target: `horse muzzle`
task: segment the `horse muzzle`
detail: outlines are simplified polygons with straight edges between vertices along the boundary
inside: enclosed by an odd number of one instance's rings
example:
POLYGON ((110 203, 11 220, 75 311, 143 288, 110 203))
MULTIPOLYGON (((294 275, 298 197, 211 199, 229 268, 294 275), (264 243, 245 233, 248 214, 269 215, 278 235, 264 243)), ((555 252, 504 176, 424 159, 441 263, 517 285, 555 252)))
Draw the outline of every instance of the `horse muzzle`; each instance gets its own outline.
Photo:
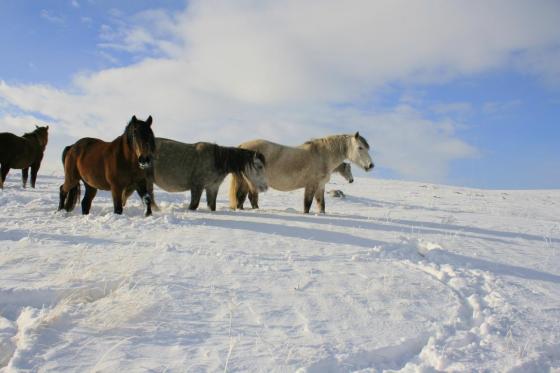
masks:
POLYGON ((140 169, 144 170, 145 169, 151 168, 153 164, 152 159, 151 157, 140 156, 138 165, 140 169))
POLYGON ((370 164, 364 167, 365 172, 366 171, 369 171, 373 169, 374 168, 374 164, 372 163, 370 163, 370 164))
POLYGON ((349 180, 349 183, 353 183, 354 181, 353 177, 352 179, 349 180))
POLYGON ((261 185, 258 187, 258 191, 261 192, 266 192, 268 189, 268 185, 261 185))

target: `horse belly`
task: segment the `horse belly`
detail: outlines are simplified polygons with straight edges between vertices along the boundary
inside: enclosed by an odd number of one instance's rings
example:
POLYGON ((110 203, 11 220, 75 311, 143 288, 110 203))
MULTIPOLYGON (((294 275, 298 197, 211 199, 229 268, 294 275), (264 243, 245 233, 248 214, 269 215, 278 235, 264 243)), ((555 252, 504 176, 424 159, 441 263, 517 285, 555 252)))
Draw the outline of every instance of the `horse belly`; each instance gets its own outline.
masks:
POLYGON ((158 171, 157 163, 154 170, 154 183, 159 187, 164 190, 168 192, 181 192, 186 191, 191 189, 191 186, 189 182, 188 177, 178 170, 168 169, 165 171, 162 170, 158 171))
POLYGON ((186 185, 180 185, 172 183, 168 183, 161 180, 162 179, 158 180, 157 177, 154 182, 158 187, 167 192, 175 193, 178 192, 182 192, 186 191, 190 189, 190 187, 186 185))
POLYGON ((111 186, 107 181, 105 177, 101 177, 98 175, 93 176, 89 174, 85 175, 80 176, 84 182, 93 187, 97 189, 104 190, 111 190, 111 186))
POLYGON ((26 140, 15 135, 9 133, 1 135, 0 147, 3 149, 0 152, 0 163, 4 163, 11 168, 20 169, 27 168, 33 163, 32 152, 26 142, 26 140))
POLYGON ((313 177, 305 167, 301 167, 301 165, 287 162, 277 162, 271 165, 266 169, 268 185, 276 190, 285 191, 291 191, 305 187, 313 177))
POLYGON ((84 182, 93 187, 97 189, 106 190, 111 190, 111 184, 109 183, 105 168, 105 164, 102 158, 91 156, 84 156, 80 157, 77 163, 80 177, 84 182))
POLYGON ((11 162, 10 167, 16 169, 24 169, 30 167, 32 163, 27 157, 21 157, 23 158, 15 159, 11 162))

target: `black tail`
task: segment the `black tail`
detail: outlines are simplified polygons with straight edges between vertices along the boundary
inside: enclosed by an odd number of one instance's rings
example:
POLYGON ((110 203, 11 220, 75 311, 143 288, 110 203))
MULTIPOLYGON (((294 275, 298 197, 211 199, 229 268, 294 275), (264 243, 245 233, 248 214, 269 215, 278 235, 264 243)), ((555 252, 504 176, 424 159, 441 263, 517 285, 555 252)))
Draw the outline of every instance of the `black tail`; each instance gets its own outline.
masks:
MULTIPOLYGON (((63 186, 60 187, 60 195, 59 210, 63 208, 68 212, 72 211, 75 208, 76 204, 80 197, 80 184, 78 181, 78 184, 65 194, 62 190, 63 186)), ((68 152, 72 146, 66 146, 62 153, 62 161, 64 167, 65 165, 65 160, 68 152)))
POLYGON ((62 164, 64 165, 65 163, 65 159, 68 151, 70 150, 71 146, 66 146, 63 151, 62 154, 62 164))
POLYGON ((60 195, 59 210, 63 209, 69 212, 75 208, 76 204, 79 199, 80 195, 80 182, 68 192, 66 193, 63 192, 63 185, 60 186, 60 195))

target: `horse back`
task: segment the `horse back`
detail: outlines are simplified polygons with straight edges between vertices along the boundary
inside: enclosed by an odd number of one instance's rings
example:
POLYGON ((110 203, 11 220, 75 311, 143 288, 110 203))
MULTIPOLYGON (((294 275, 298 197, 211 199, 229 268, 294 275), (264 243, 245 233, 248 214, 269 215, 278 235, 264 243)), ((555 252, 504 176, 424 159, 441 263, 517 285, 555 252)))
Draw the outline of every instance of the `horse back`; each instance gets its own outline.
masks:
MULTIPOLYGON (((94 138, 82 138, 72 145, 68 151, 65 158, 65 172, 72 172, 74 167, 81 178, 88 184, 98 189, 107 190, 111 188, 108 178, 108 168, 111 168, 110 160, 113 156, 114 151, 111 147, 111 143, 106 142, 102 140, 94 138)), ((113 169, 117 166, 113 164, 113 169)))
POLYGON ((273 188, 278 190, 287 191, 304 187, 308 184, 317 182, 325 178, 325 174, 322 165, 323 161, 313 153, 303 148, 287 146, 264 140, 253 140, 240 145, 241 148, 258 151, 264 155, 266 162, 265 171, 269 185, 273 188))
POLYGON ((257 151, 264 155, 266 162, 266 168, 274 169, 281 168, 286 168, 286 172, 298 170, 307 167, 307 164, 312 160, 309 152, 301 148, 283 145, 265 140, 253 140, 240 145, 241 148, 257 151))
MULTIPOLYGON (((34 149, 39 146, 34 144, 29 140, 23 137, 18 136, 11 133, 0 133, 0 163, 9 165, 12 168, 25 168, 34 163, 37 157, 38 149, 34 149)), ((42 151, 38 153, 42 155, 42 151)))
POLYGON ((163 138, 156 138, 156 154, 154 164, 154 169, 155 183, 164 190, 171 192, 177 192, 191 189, 195 185, 205 185, 207 181, 208 176, 215 173, 213 150, 216 145, 202 142, 191 144, 163 138))

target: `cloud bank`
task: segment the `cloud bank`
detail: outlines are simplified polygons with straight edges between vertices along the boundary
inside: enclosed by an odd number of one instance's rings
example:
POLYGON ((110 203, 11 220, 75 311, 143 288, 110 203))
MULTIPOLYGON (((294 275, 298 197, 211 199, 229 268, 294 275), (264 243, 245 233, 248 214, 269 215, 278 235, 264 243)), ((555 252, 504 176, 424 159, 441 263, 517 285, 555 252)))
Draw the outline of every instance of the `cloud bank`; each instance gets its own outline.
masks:
MULTIPOLYGON (((556 2, 503 1, 425 2, 395 1, 204 1, 194 0, 181 12, 171 14, 162 10, 153 10, 126 17, 116 11, 114 25, 106 25, 100 31, 99 50, 109 54, 114 50, 130 52, 139 59, 133 64, 90 73, 77 72, 71 86, 60 88, 44 85, 18 85, 0 81, 0 104, 26 116, 46 116, 54 123, 54 136, 65 139, 92 136, 109 139, 120 134, 131 115, 154 116, 155 135, 187 141, 206 140, 231 145, 257 137, 294 145, 313 137, 359 130, 372 143, 375 162, 403 177, 433 181, 444 181, 450 161, 477 156, 477 150, 460 139, 460 129, 466 124, 448 119, 434 119, 418 108, 399 101, 391 108, 375 106, 375 98, 392 86, 413 87, 431 84, 444 84, 457 77, 505 68, 513 68, 546 80, 545 75, 558 76, 558 69, 547 61, 547 55, 558 57, 560 9, 556 2)), ((23 124, 8 112, 0 121, 23 124)), ((458 108, 439 106, 441 115, 458 108)), ((58 162, 59 152, 55 149, 51 157, 58 162)))

